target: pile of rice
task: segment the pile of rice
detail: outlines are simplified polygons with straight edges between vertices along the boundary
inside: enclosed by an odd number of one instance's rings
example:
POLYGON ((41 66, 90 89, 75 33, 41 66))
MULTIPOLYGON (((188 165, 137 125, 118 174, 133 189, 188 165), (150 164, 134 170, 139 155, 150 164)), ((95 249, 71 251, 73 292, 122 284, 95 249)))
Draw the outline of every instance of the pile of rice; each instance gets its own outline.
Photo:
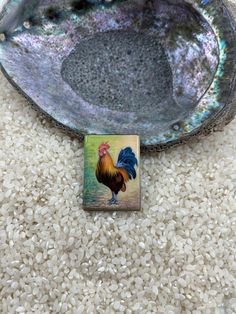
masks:
POLYGON ((24 98, 17 93, 1 74, 0 79, 0 257, 0 313, 90 313, 136 313, 195 314, 220 313, 236 314, 236 141, 236 122, 232 122, 224 131, 190 144, 162 153, 142 156, 142 211, 129 213, 87 213, 82 210, 83 172, 83 145, 66 135, 29 106, 24 98))

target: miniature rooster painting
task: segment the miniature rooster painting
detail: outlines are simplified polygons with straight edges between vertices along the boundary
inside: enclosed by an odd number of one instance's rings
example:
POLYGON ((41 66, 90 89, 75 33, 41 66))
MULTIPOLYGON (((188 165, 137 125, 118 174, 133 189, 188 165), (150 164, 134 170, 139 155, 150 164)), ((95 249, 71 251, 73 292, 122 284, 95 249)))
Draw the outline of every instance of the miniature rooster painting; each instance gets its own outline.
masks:
POLYGON ((111 190, 112 194, 112 198, 108 202, 108 204, 118 204, 117 196, 120 191, 125 192, 126 190, 126 184, 128 181, 136 178, 136 173, 135 166, 138 166, 138 162, 136 157, 134 153, 130 147, 126 147, 120 151, 116 165, 115 165, 111 156, 108 151, 110 147, 108 143, 102 143, 98 149, 99 160, 97 164, 96 175, 98 181, 106 186, 111 190))
POLYGON ((91 135, 86 137, 85 142, 85 159, 84 182, 84 205, 85 209, 92 210, 140 210, 140 189, 139 166, 139 137, 130 135, 111 135, 107 136, 103 135, 91 135))

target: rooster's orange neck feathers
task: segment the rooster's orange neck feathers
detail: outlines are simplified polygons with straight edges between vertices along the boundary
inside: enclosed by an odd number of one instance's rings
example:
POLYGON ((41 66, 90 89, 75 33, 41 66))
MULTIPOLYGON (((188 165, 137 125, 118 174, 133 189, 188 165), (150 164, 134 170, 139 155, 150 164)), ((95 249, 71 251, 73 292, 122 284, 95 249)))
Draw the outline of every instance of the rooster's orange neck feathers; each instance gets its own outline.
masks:
POLYGON ((109 152, 106 152, 106 154, 104 156, 100 157, 99 163, 100 167, 100 171, 104 172, 108 172, 112 174, 114 174, 117 170, 114 165, 114 163, 111 156, 110 156, 109 152))
POLYGON ((130 179, 129 178, 127 171, 123 168, 119 168, 115 167, 113 160, 111 156, 108 151, 107 151, 105 155, 101 157, 100 156, 99 163, 99 168, 102 173, 109 173, 110 175, 114 175, 118 172, 120 172, 121 173, 123 177, 125 182, 126 182, 130 179))

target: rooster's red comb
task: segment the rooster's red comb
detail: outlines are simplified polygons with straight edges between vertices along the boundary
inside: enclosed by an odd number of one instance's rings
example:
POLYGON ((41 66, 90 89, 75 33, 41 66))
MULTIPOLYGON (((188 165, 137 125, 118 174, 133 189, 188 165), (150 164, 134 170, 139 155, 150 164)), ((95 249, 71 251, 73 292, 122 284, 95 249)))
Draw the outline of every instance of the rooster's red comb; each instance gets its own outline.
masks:
POLYGON ((100 149, 104 149, 108 150, 110 147, 108 143, 107 142, 105 143, 100 144, 99 149, 100 151, 100 149))

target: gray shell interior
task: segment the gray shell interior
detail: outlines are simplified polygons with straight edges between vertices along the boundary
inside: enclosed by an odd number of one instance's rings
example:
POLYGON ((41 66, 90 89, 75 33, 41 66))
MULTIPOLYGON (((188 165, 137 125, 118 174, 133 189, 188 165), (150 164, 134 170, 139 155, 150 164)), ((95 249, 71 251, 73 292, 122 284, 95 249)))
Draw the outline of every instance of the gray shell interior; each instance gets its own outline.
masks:
POLYGON ((0 15, 0 32, 4 33, 7 39, 0 44, 0 61, 4 72, 13 83, 35 104, 44 112, 61 124, 80 134, 140 134, 142 147, 161 149, 186 139, 194 134, 210 128, 217 115, 229 111, 232 118, 233 112, 228 101, 233 95, 235 75, 235 56, 233 56, 235 36, 234 24, 224 5, 220 4, 221 12, 218 1, 199 1, 159 0, 115 1, 111 3, 78 1, 46 0, 36 1, 12 0, 3 2, 0 15), (231 64, 232 73, 228 74, 226 61, 231 64), (232 83, 224 86, 225 77, 232 83), (211 93, 208 98, 204 95, 211 93))

